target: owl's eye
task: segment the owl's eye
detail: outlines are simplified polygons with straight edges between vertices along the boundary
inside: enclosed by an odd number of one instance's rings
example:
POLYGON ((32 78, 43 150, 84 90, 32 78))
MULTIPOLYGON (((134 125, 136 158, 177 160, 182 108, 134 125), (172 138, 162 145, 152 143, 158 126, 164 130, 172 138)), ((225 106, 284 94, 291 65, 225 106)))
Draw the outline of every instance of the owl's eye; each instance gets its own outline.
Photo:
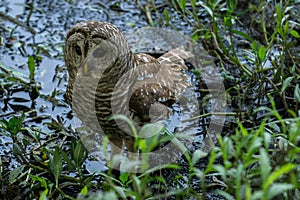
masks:
POLYGON ((77 55, 81 56, 82 54, 81 48, 77 45, 75 47, 75 51, 77 55))
POLYGON ((93 57, 98 58, 102 57, 106 54, 107 50, 101 47, 98 48, 93 51, 93 57))

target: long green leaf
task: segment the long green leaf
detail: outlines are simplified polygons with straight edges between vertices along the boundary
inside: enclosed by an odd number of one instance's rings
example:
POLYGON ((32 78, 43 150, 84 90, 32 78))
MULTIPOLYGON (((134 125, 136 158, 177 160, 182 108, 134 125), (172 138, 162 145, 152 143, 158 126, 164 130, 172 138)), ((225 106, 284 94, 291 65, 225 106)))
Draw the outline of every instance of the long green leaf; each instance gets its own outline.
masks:
POLYGON ((81 165, 80 164, 80 160, 81 161, 83 154, 83 150, 82 145, 79 141, 79 144, 78 142, 75 148, 74 155, 74 160, 77 166, 81 165))
POLYGON ((247 34, 247 33, 237 30, 234 29, 230 31, 232 31, 232 32, 239 35, 243 37, 247 40, 251 42, 253 42, 253 39, 251 38, 252 37, 247 34))
POLYGON ((34 82, 35 69, 36 65, 35 67, 35 62, 34 57, 30 56, 28 58, 28 62, 29 74, 30 72, 29 77, 31 82, 34 82))
POLYGON ((267 188, 274 182, 284 174, 288 173, 296 167, 296 165, 291 163, 287 163, 289 164, 286 164, 282 166, 278 169, 272 173, 271 174, 268 178, 266 184, 265 188, 266 187, 267 188))
POLYGON ((296 99, 299 104, 300 102, 300 92, 299 85, 297 84, 294 91, 294 96, 296 99))
POLYGON ((41 177, 30 174, 29 173, 29 177, 34 181, 38 181, 41 185, 43 187, 46 189, 47 189, 47 183, 45 179, 41 177))
POLYGON ((207 153, 202 151, 198 149, 193 153, 192 160, 191 159, 193 167, 199 160, 200 159, 205 157, 209 154, 207 153))
POLYGON ((3 65, 0 61, 0 70, 4 72, 7 76, 11 76, 15 78, 17 82, 18 81, 19 81, 24 84, 28 83, 28 76, 20 71, 19 69, 19 71, 11 67, 10 67, 3 65))
POLYGON ((62 171, 62 156, 61 156, 59 147, 57 146, 54 152, 54 154, 52 158, 50 158, 50 168, 55 177, 56 185, 57 188, 58 186, 58 180, 60 175, 62 171))
POLYGON ((120 114, 115 114, 117 115, 114 115, 107 120, 121 120, 126 122, 129 126, 134 136, 135 137, 137 138, 138 136, 137 131, 132 120, 131 120, 124 115, 120 114))
POLYGON ((258 52, 258 56, 260 61, 263 62, 266 56, 266 49, 263 45, 259 48, 258 52))
POLYGON ((183 12, 187 11, 186 10, 186 0, 180 0, 179 4, 181 9, 182 9, 183 12))
POLYGON ((12 170, 9 174, 9 183, 13 183, 16 179, 22 172, 24 168, 24 165, 22 165, 12 170))
POLYGON ((288 190, 290 190, 294 188, 295 187, 291 184, 281 183, 276 183, 278 184, 273 184, 268 191, 267 194, 268 195, 267 199, 274 199, 272 198, 287 191, 288 190))
POLYGON ((291 30, 290 33, 290 34, 296 38, 300 38, 300 37, 299 33, 295 30, 291 30))
POLYGON ((260 159, 261 169, 261 175, 264 188, 266 185, 267 180, 270 174, 271 167, 270 166, 270 161, 267 153, 265 149, 261 148, 263 149, 260 149, 260 157, 259 161, 260 159))
POLYGON ((283 84, 280 92, 283 93, 286 89, 289 85, 290 87, 290 84, 293 79, 293 77, 290 77, 286 78, 283 82, 283 84))

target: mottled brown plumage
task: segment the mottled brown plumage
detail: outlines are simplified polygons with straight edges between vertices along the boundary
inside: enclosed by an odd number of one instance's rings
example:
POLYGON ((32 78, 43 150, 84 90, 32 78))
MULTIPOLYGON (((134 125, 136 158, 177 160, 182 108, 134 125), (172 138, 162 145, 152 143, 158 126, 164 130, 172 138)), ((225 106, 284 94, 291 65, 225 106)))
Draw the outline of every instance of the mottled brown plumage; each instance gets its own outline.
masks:
POLYGON ((67 34, 66 42, 64 51, 65 57, 65 61, 69 74, 69 82, 67 87, 66 96, 67 102, 71 104, 73 110, 82 121, 96 131, 102 130, 110 139, 114 144, 122 148, 123 140, 128 149, 132 150, 132 146, 134 140, 128 126, 123 121, 108 121, 107 119, 114 114, 123 114, 129 117, 135 116, 139 118, 139 123, 152 122, 167 118, 171 111, 168 107, 172 105, 189 84, 187 77, 183 72, 187 68, 184 64, 183 59, 191 57, 189 53, 180 48, 175 49, 156 59, 146 54, 141 53, 137 54, 132 54, 124 34, 115 26, 109 23, 94 21, 87 21, 75 25, 67 34))

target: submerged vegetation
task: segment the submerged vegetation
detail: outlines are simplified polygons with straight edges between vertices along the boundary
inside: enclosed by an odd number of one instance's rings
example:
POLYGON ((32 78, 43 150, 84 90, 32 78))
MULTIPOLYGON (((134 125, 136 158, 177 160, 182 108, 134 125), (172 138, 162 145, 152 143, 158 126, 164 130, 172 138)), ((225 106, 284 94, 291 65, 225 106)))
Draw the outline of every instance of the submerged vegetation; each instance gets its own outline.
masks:
MULTIPOLYGON (((2 54, 8 53, 4 48, 17 48, 26 59, 24 66, 20 67, 21 72, 13 66, 6 66, 2 55, 0 66, 0 131, 1 137, 0 177, 1 199, 171 199, 300 199, 300 91, 299 84, 300 60, 299 37, 300 23, 298 17, 300 6, 299 1, 277 1, 257 0, 253 1, 219 0, 195 1, 197 0, 142 1, 136 0, 135 9, 142 14, 150 26, 165 27, 182 30, 194 40, 202 44, 206 51, 212 56, 222 76, 226 90, 228 115, 222 132, 217 135, 218 144, 208 153, 195 149, 184 153, 177 163, 147 169, 142 173, 117 172, 102 166, 102 171, 90 170, 87 166, 94 158, 81 141, 74 127, 67 120, 67 115, 56 115, 46 113, 49 108, 35 107, 35 100, 40 98, 44 102, 51 102, 52 108, 59 107, 69 109, 62 97, 65 89, 66 70, 62 65, 62 47, 60 53, 53 55, 47 47, 38 44, 30 54, 24 50, 24 44, 11 41, 20 39, 15 30, 20 28, 19 22, 12 28, 1 26, 0 31, 6 34, 1 36, 2 54), (53 84, 58 84, 52 91, 42 92, 45 86, 39 82, 37 72, 40 64, 44 57, 51 57, 58 60, 61 65, 56 66, 54 77, 50 78, 53 84), (18 108, 9 103, 13 94, 20 91, 30 99, 13 98, 16 103, 19 99, 18 108)), ((99 11, 109 9, 120 12, 125 12, 123 5, 125 0, 108 5, 96 4, 92 9, 99 11)), ((136 141, 139 148, 146 151, 153 149, 160 142, 156 141, 136 141)), ((29 28, 31 15, 34 9, 38 9, 33 0, 28 9, 28 16, 22 18, 22 25, 29 28)), ((209 97, 205 84, 199 84, 199 90, 204 99, 209 97)), ((157 132, 157 126, 153 124, 143 130, 157 132)), ((51 45, 53 49, 64 46, 62 41, 51 45)), ((9 20, 5 14, 1 13, 2 19, 9 20)), ((198 76, 201 83, 201 72, 195 72, 198 76)), ((129 21, 127 26, 136 26, 129 21)), ((145 158, 143 165, 148 166, 145 158)), ((104 138, 104 147, 108 141, 104 138)), ((71 5, 75 2, 65 1, 71 5)), ((202 116, 209 118, 210 114, 202 116)))

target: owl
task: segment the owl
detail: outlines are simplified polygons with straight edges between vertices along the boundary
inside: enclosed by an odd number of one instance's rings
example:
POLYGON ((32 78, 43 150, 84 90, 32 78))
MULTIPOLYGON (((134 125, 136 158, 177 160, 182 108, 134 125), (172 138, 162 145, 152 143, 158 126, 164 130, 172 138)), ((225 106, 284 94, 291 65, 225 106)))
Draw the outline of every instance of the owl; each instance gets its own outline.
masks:
POLYGON ((79 23, 72 27, 68 32, 66 38, 64 52, 64 59, 69 75, 69 79, 66 92, 66 101, 71 105, 73 110, 83 123, 95 131, 106 135, 114 146, 122 150, 125 145, 129 152, 134 152, 134 143, 136 135, 133 134, 131 128, 124 120, 116 119, 109 120, 112 116, 119 115, 123 115, 134 120, 137 130, 144 124, 150 122, 155 122, 166 119, 173 112, 170 108, 176 101, 178 97, 190 84, 187 76, 184 72, 188 69, 184 63, 184 59, 193 56, 182 48, 174 49, 157 58, 155 58, 145 53, 132 53, 126 38, 124 34, 113 24, 107 22, 91 21, 92 20, 79 23))

